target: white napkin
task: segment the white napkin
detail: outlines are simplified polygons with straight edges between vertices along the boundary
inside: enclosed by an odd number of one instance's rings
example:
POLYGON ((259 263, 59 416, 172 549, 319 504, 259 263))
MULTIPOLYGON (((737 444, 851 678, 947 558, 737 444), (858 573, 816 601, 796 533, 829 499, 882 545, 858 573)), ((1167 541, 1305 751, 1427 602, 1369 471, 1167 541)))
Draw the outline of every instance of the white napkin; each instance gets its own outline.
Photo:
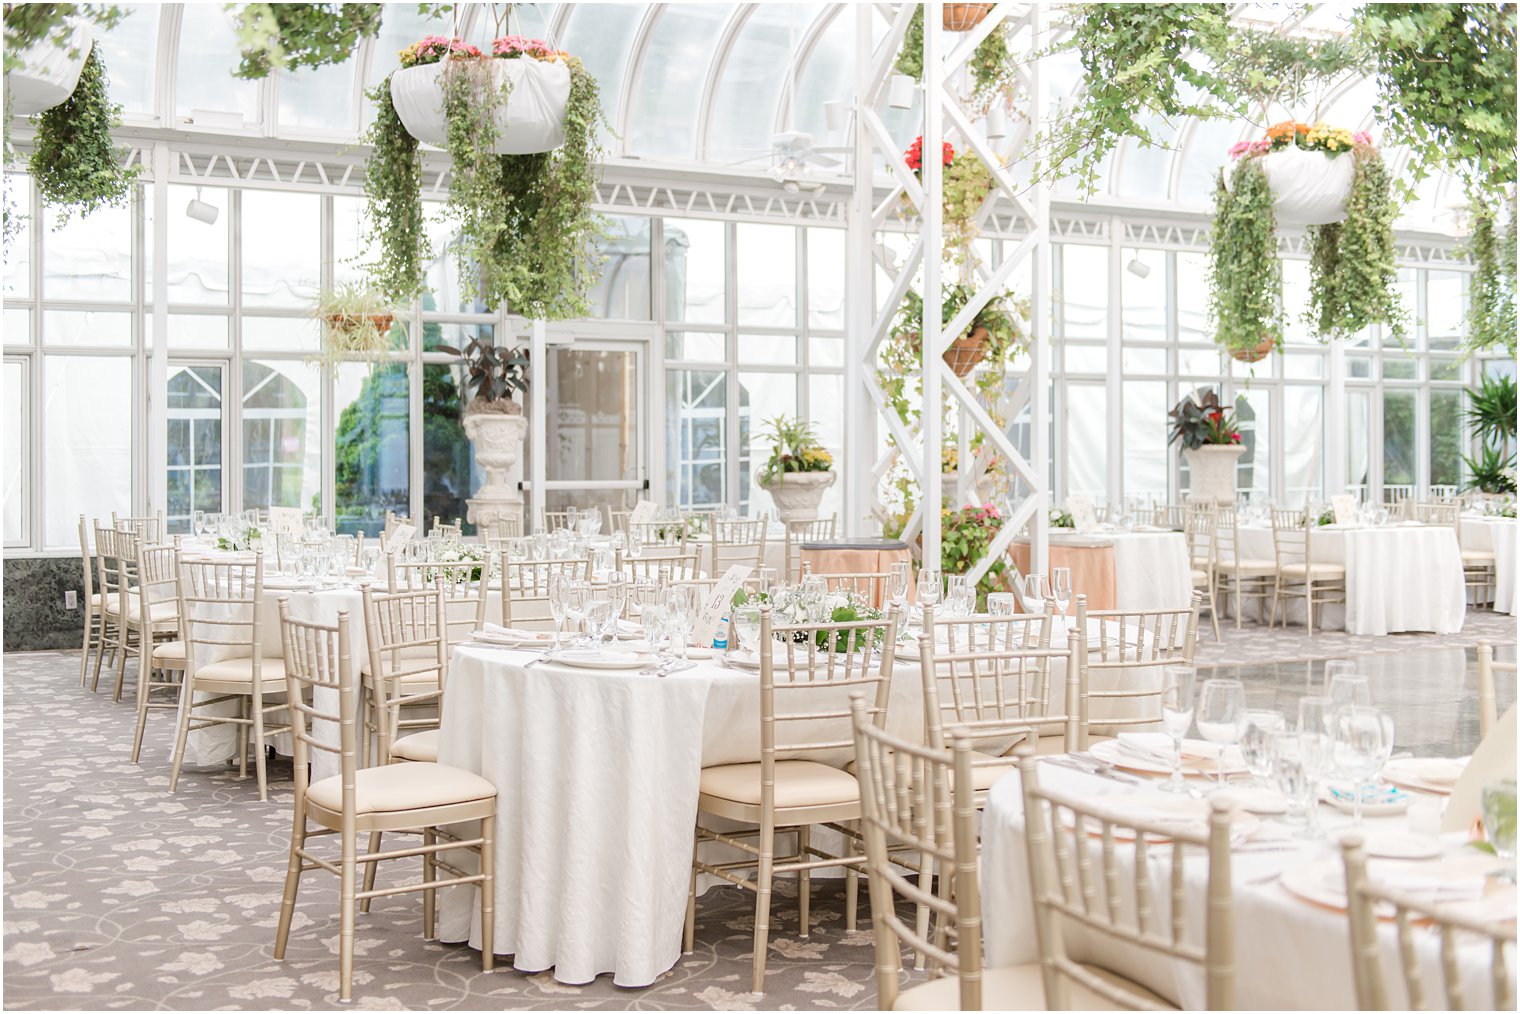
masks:
POLYGON ((1486 879, 1481 876, 1472 876, 1444 878, 1407 869, 1375 868, 1368 875, 1377 884, 1412 894, 1432 894, 1444 899, 1470 899, 1482 897, 1486 887, 1486 879))
MULTIPOLYGON (((1120 732, 1117 737, 1121 749, 1141 758, 1170 761, 1173 755, 1172 739, 1167 734, 1152 732, 1120 732)), ((1193 739, 1183 739, 1181 746, 1182 759, 1213 760, 1219 756, 1220 745, 1193 739)))
POLYGON ((519 641, 547 641, 553 638, 550 632, 524 630, 519 628, 512 628, 486 622, 480 631, 475 631, 476 635, 485 634, 488 638, 499 639, 511 639, 519 641))
POLYGON ((1465 762, 1448 758, 1411 758, 1398 762, 1398 769, 1403 773, 1434 785, 1452 786, 1459 780, 1466 767, 1465 762))

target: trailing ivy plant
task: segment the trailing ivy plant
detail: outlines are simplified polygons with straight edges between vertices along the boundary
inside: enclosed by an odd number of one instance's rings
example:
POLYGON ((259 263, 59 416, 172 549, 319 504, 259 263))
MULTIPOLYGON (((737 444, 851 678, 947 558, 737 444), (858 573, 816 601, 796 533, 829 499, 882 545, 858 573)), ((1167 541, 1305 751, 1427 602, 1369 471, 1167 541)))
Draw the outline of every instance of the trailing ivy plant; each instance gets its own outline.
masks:
POLYGON ((1517 352, 1516 279, 1516 201, 1501 199, 1500 209, 1509 219, 1502 243, 1498 237, 1495 209, 1481 197, 1473 200, 1472 232, 1466 244, 1467 254, 1474 264, 1467 321, 1466 349, 1471 352, 1503 347, 1513 358, 1517 352))
MULTIPOLYGON (((983 112, 999 99, 1010 97, 1018 64, 1008 45, 1006 23, 999 23, 975 49, 967 62, 972 82, 972 92, 968 99, 973 108, 983 112)), ((915 3, 915 9, 894 64, 896 71, 921 82, 923 77, 924 5, 915 3)))
POLYGON ((1308 227, 1311 250, 1310 306, 1304 317, 1320 337, 1351 338, 1373 323, 1386 324, 1401 333, 1408 322, 1396 290, 1397 269, 1393 225, 1399 211, 1392 194, 1392 181, 1380 154, 1370 145, 1358 144, 1350 156, 1341 153, 1337 158, 1354 157, 1356 164, 1344 222, 1308 227))
POLYGON ((242 61, 233 75, 247 79, 264 78, 276 66, 291 70, 344 62, 355 53, 361 40, 374 36, 379 32, 383 7, 377 3, 325 3, 246 3, 237 12, 235 23, 242 61))
MULTIPOLYGON (((908 290, 881 354, 882 368, 877 375, 889 402, 905 425, 915 425, 919 418, 919 404, 909 393, 908 378, 921 378, 923 301, 918 293, 908 290)), ((977 314, 962 334, 969 334, 980 328, 986 329, 985 355, 975 375, 974 385, 989 404, 996 419, 996 399, 1003 386, 1008 365, 1020 347, 1029 311, 1027 302, 1003 293, 993 297, 977 314)), ((954 283, 945 287, 942 305, 942 324, 948 324, 975 293, 969 285, 954 283)))
POLYGON ((1239 96, 1258 117, 1258 125, 1265 127, 1273 107, 1297 108, 1305 105, 1318 107, 1317 94, 1349 72, 1366 69, 1367 58, 1363 48, 1355 42, 1342 36, 1304 36, 1232 26, 1225 43, 1225 50, 1213 61, 1216 75, 1226 84, 1230 93, 1239 96))
POLYGON ((1512 3, 1367 3, 1360 6, 1353 17, 1353 33, 1369 50, 1379 89, 1375 112, 1389 139, 1411 148, 1409 190, 1434 167, 1444 167, 1470 182, 1492 190, 1516 180, 1516 5, 1512 3))
POLYGON ((73 94, 64 102, 37 115, 34 148, 28 167, 44 205, 61 208, 60 221, 65 221, 73 210, 85 216, 101 207, 125 205, 138 172, 137 167, 124 168, 122 154, 112 144, 111 131, 120 121, 121 106, 110 102, 105 65, 96 46, 91 49, 73 94))
POLYGON ((368 203, 368 241, 377 251, 378 259, 366 267, 376 287, 391 300, 406 305, 424 289, 424 264, 431 259, 430 243, 426 232, 421 193, 422 162, 419 143, 403 126, 391 100, 389 76, 367 95, 375 103, 376 115, 363 140, 372 148, 366 164, 365 192, 368 203))
POLYGON ((1258 158, 1241 158, 1236 164, 1227 183, 1223 168, 1217 176, 1209 274, 1210 306, 1216 341, 1232 354, 1250 352, 1269 339, 1276 348, 1282 341, 1282 272, 1278 256, 1274 197, 1258 158))

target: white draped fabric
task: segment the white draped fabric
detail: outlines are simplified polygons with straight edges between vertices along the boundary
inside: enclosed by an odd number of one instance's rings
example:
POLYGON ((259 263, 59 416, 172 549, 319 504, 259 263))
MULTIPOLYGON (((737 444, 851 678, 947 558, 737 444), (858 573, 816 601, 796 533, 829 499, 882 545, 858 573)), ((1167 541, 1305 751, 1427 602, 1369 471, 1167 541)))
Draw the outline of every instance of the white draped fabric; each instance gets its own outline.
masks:
POLYGON ((1116 608, 1126 610, 1180 609, 1189 607, 1193 590, 1189 557, 1185 536, 1176 532, 1132 532, 1113 535, 1116 608))
POLYGON ((1497 612, 1514 615, 1516 611, 1515 588, 1517 567, 1520 563, 1520 522, 1515 519, 1483 517, 1464 517, 1460 520, 1463 547, 1469 550, 1494 552, 1494 608, 1497 612))

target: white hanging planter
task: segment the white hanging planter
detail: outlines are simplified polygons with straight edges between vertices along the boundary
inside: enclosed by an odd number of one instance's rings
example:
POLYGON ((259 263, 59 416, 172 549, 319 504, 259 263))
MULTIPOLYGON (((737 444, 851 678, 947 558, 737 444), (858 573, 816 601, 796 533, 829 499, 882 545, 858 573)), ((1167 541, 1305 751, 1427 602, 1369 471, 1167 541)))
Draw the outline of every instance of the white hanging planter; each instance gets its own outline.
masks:
POLYGON ((1302 226, 1330 224, 1344 220, 1355 171, 1355 157, 1351 151, 1332 153, 1289 147, 1260 156, 1263 168, 1274 195, 1274 209, 1279 226, 1302 226))
MULTIPOLYGON (((571 86, 570 69, 561 61, 540 61, 526 56, 508 59, 488 59, 494 88, 508 84, 510 94, 498 106, 495 117, 498 135, 494 150, 497 154, 523 154, 549 151, 561 145, 565 138, 563 123, 571 86)), ((447 61, 397 70, 391 77, 391 99, 398 116, 410 134, 421 142, 440 147, 447 147, 447 122, 444 110, 442 77, 447 61)))
POLYGON ((918 84, 911 76, 899 73, 893 73, 888 80, 887 102, 890 107, 901 109, 910 109, 915 101, 918 84))
POLYGON ((89 23, 75 21, 69 41, 61 47, 48 38, 42 39, 19 54, 22 65, 4 74, 4 81, 13 114, 24 116, 35 114, 61 104, 73 94, 92 45, 92 32, 89 23))

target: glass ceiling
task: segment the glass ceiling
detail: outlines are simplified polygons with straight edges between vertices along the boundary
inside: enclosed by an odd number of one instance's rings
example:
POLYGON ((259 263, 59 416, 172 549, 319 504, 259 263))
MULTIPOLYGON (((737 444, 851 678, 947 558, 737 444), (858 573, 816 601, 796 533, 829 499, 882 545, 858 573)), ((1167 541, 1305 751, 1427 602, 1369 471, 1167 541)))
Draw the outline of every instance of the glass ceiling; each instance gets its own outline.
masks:
MULTIPOLYGON (((613 158, 646 160, 675 168, 768 168, 772 134, 793 130, 810 132, 821 146, 844 143, 825 123, 824 102, 850 99, 855 75, 854 12, 850 5, 813 3, 685 4, 543 3, 514 5, 510 23, 500 33, 487 5, 463 5, 458 17, 427 19, 410 3, 387 4, 381 32, 343 64, 291 73, 277 72, 264 81, 244 82, 229 74, 238 61, 235 33, 223 4, 127 4, 128 16, 100 38, 114 93, 131 125, 169 127, 241 136, 352 142, 370 117, 371 104, 362 94, 397 67, 397 51, 426 33, 459 34, 478 44, 507 32, 545 38, 578 55, 597 78, 612 133, 604 139, 613 158)), ((1145 209, 1208 210, 1214 175, 1232 143, 1257 134, 1257 126, 1230 120, 1154 124, 1167 146, 1147 148, 1126 140, 1107 166, 1099 194, 1145 209)), ((1237 5, 1236 19, 1295 30, 1334 30, 1341 24, 1343 4, 1316 5, 1307 15, 1299 4, 1237 5)), ((1372 129, 1373 82, 1356 78, 1340 83, 1321 98, 1320 117, 1355 129, 1372 129)), ((1460 200, 1460 188, 1444 177, 1425 180, 1402 225, 1428 228, 1447 204, 1460 200)), ((1045 64, 1053 104, 1081 85, 1076 54, 1062 54, 1045 64)), ((916 132, 916 111, 888 110, 887 124, 905 145, 916 132)), ((873 45, 879 45, 889 27, 883 6, 874 4, 873 45)), ((1390 166, 1403 167, 1403 151, 1390 151, 1390 166)), ((1076 196, 1064 186, 1058 196, 1076 196)))

